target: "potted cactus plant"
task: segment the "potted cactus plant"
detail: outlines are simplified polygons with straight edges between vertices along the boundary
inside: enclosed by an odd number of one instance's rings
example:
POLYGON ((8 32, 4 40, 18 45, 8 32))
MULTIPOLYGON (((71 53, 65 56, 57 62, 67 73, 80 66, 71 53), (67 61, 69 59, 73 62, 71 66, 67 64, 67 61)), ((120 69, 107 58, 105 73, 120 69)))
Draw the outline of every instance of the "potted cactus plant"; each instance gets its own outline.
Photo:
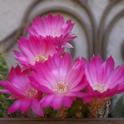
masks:
MULTIPOLYGON (((0 85, 2 89, 0 89, 1 97, 1 103, 4 99, 3 94, 6 94, 6 96, 11 102, 8 104, 12 104, 7 108, 6 108, 10 116, 9 120, 4 119, 0 120, 3 123, 24 123, 22 124, 30 123, 34 124, 39 123, 58 123, 59 120, 62 123, 87 123, 102 123, 105 121, 109 123, 110 122, 104 119, 110 115, 111 101, 111 97, 117 94, 124 92, 124 66, 122 65, 115 67, 113 58, 111 56, 104 60, 98 55, 94 55, 88 60, 82 57, 74 58, 72 57, 71 53, 67 52, 66 49, 73 49, 71 42, 75 37, 75 35, 71 33, 74 23, 70 20, 65 21, 63 16, 59 14, 55 15, 50 14, 42 17, 36 17, 30 26, 26 29, 27 35, 21 36, 18 42, 18 50, 14 50, 15 59, 20 63, 10 69, 7 80, 0 75, 1 77, 0 85), (103 118, 101 119, 93 120, 93 118, 103 118), (17 119, 17 118, 23 117, 25 119, 17 119), (16 119, 12 118, 10 118, 14 116, 16 119), (73 118, 77 118, 76 120, 73 118), (84 119, 89 118, 91 119, 84 119)), ((7 69, 2 62, 1 74, 6 76, 7 69)), ((115 122, 115 120, 111 120, 111 122, 115 122)), ((119 123, 123 123, 123 121, 119 121, 119 123)))

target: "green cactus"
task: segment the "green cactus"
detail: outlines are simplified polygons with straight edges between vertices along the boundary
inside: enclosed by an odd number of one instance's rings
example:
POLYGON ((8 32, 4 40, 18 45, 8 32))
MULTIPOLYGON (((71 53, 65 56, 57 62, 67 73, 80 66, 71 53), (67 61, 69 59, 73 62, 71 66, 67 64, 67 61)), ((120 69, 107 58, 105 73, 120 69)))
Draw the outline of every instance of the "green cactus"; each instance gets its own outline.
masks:
MULTIPOLYGON (((8 95, 2 94, 0 94, 0 117, 6 116, 7 112, 6 111, 11 101, 11 100, 8 99, 8 95)), ((0 54, 0 80, 5 80, 7 77, 8 72, 8 68, 4 58, 2 54, 0 54)))
POLYGON ((2 80, 6 79, 8 72, 8 67, 2 54, 0 54, 0 80, 2 80))

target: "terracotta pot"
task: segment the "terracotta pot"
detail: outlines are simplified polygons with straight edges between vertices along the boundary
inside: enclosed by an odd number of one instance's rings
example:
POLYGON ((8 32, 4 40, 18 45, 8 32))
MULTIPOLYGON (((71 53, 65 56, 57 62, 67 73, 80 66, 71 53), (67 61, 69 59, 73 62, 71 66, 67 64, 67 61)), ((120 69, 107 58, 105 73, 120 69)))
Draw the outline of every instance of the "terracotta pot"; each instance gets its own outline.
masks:
POLYGON ((61 120, 57 119, 59 120, 55 119, 34 119, 18 118, 1 118, 0 120, 0 124, 124 124, 124 118, 118 118, 120 119, 116 118, 112 118, 100 119, 67 119, 61 120))

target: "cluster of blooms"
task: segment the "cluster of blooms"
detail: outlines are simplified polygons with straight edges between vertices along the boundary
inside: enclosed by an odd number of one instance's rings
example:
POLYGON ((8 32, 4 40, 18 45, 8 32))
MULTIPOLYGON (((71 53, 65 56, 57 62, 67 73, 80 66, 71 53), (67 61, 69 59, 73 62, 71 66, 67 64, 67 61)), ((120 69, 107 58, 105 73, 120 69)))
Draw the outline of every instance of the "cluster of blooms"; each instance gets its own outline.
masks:
POLYGON ((71 20, 64 21, 63 16, 59 15, 53 15, 49 14, 48 16, 41 17, 37 17, 27 31, 28 35, 20 38, 18 44, 19 51, 15 50, 15 57, 21 66, 17 65, 16 67, 12 67, 9 73, 7 81, 0 81, 0 86, 4 88, 0 90, 1 94, 2 93, 10 94, 12 99, 14 99, 14 103, 9 107, 8 112, 14 112, 18 110, 22 112, 27 112, 30 108, 36 115, 43 116, 45 108, 50 107, 56 110, 58 110, 63 107, 70 108, 72 104, 77 98, 82 100, 85 102, 90 102, 94 99, 99 99, 111 97, 116 94, 120 93, 124 91, 124 66, 122 65, 115 67, 112 57, 110 57, 104 62, 100 56, 93 56, 89 61, 83 58, 78 58, 74 61, 70 53, 65 52, 65 48, 70 48, 72 47, 70 43, 75 37, 71 32, 74 24, 71 20))

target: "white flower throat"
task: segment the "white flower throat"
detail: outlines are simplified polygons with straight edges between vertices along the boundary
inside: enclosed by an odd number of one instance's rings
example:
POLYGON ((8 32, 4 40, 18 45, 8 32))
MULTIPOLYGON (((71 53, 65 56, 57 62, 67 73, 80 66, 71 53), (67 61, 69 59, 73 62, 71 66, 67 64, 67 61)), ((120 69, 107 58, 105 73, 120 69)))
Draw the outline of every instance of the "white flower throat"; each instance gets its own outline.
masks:
POLYGON ((107 88, 104 84, 96 83, 93 85, 93 88, 94 90, 99 92, 102 93, 106 91, 107 89, 107 88))
POLYGON ((60 93, 58 94, 63 94, 67 92, 68 91, 68 87, 66 83, 57 83, 55 87, 55 92, 60 93))

